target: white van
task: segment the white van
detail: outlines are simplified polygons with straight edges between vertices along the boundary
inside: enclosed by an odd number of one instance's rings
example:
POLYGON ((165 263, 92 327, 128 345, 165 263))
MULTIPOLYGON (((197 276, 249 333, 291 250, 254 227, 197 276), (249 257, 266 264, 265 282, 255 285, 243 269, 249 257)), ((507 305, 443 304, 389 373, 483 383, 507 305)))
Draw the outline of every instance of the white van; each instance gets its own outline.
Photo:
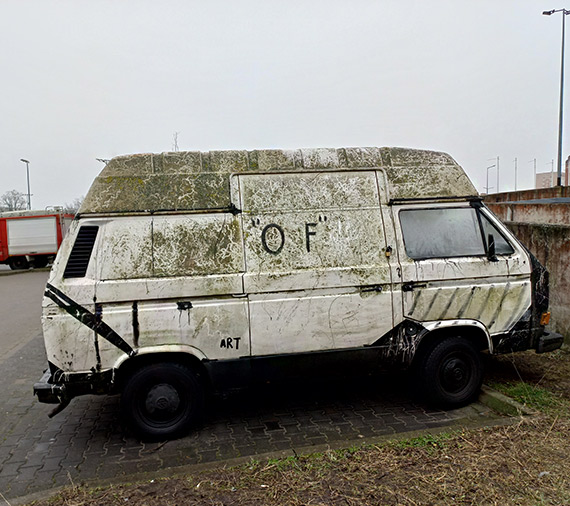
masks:
POLYGON ((429 402, 452 407, 466 403, 476 397, 482 381, 480 352, 499 353, 530 349, 542 352, 560 348, 563 337, 543 330, 548 318, 548 273, 484 205, 462 168, 445 153, 396 148, 348 148, 340 149, 183 152, 126 156, 112 159, 95 180, 57 256, 46 289, 43 307, 43 328, 49 368, 34 389, 41 402, 59 403, 58 412, 76 395, 120 392, 122 409, 136 435, 154 438, 176 437, 187 432, 202 412, 205 390, 245 385, 253 378, 268 380, 284 375, 311 372, 416 368, 420 375, 419 387, 429 402))

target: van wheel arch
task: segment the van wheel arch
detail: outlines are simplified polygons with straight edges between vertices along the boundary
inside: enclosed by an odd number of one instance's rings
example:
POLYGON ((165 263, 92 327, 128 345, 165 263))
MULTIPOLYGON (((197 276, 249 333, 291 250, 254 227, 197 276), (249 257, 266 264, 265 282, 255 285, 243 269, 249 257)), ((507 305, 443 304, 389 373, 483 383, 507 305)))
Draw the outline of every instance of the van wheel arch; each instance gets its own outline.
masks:
POLYGON ((416 366, 418 362, 420 362, 427 351, 440 341, 446 338, 453 337, 461 337, 471 342, 474 347, 479 351, 485 351, 489 350, 489 343, 486 334, 480 329, 476 327, 466 327, 454 326, 431 331, 422 337, 417 346, 412 363, 412 367, 416 366))
POLYGON ((163 353, 153 353, 136 355, 123 363, 115 370, 114 387, 114 393, 120 393, 123 389, 125 384, 132 375, 139 369, 148 365, 161 362, 166 363, 178 364, 189 368, 200 380, 204 389, 208 392, 211 388, 211 382, 207 371, 200 359, 195 356, 188 353, 180 352, 165 352, 163 353))

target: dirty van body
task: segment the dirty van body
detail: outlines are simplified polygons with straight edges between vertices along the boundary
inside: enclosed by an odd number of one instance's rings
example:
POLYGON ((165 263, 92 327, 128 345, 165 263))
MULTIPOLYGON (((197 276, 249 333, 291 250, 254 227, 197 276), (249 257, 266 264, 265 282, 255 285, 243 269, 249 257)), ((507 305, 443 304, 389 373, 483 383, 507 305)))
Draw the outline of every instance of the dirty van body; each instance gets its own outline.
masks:
POLYGON ((475 398, 482 382, 481 351, 494 354, 530 349, 543 352, 561 347, 562 336, 544 331, 548 320, 548 276, 545 270, 484 205, 468 177, 451 157, 443 153, 397 148, 347 148, 339 149, 184 152, 127 156, 112 159, 94 182, 58 254, 47 285, 43 305, 43 328, 49 368, 34 389, 41 402, 57 403, 60 411, 77 395, 121 392, 121 408, 131 429, 140 437, 173 438, 186 433, 203 411, 204 392, 247 384, 251 378, 270 380, 285 372, 315 372, 327 364, 336 371, 413 369, 419 376, 417 387, 428 402, 453 408, 475 398))

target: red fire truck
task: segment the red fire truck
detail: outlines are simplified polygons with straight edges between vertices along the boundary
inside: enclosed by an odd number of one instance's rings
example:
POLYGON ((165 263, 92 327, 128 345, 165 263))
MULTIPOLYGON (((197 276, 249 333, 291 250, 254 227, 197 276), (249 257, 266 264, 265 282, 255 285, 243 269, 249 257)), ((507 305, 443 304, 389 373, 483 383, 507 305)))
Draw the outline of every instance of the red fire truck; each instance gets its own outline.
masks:
POLYGON ((27 269, 31 266, 44 268, 55 255, 66 233, 73 216, 57 210, 49 211, 16 211, 0 213, 0 264, 7 264, 13 269, 27 269))

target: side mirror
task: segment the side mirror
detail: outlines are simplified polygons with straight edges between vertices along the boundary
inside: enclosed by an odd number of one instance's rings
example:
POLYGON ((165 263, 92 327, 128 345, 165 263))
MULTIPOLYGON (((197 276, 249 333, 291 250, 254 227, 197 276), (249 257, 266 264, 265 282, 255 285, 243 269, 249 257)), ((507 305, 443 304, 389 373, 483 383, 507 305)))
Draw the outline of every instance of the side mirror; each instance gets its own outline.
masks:
POLYGON ((488 247, 487 254, 488 261, 495 262, 499 261, 496 255, 495 242, 493 234, 488 234, 488 238, 487 243, 488 247))

